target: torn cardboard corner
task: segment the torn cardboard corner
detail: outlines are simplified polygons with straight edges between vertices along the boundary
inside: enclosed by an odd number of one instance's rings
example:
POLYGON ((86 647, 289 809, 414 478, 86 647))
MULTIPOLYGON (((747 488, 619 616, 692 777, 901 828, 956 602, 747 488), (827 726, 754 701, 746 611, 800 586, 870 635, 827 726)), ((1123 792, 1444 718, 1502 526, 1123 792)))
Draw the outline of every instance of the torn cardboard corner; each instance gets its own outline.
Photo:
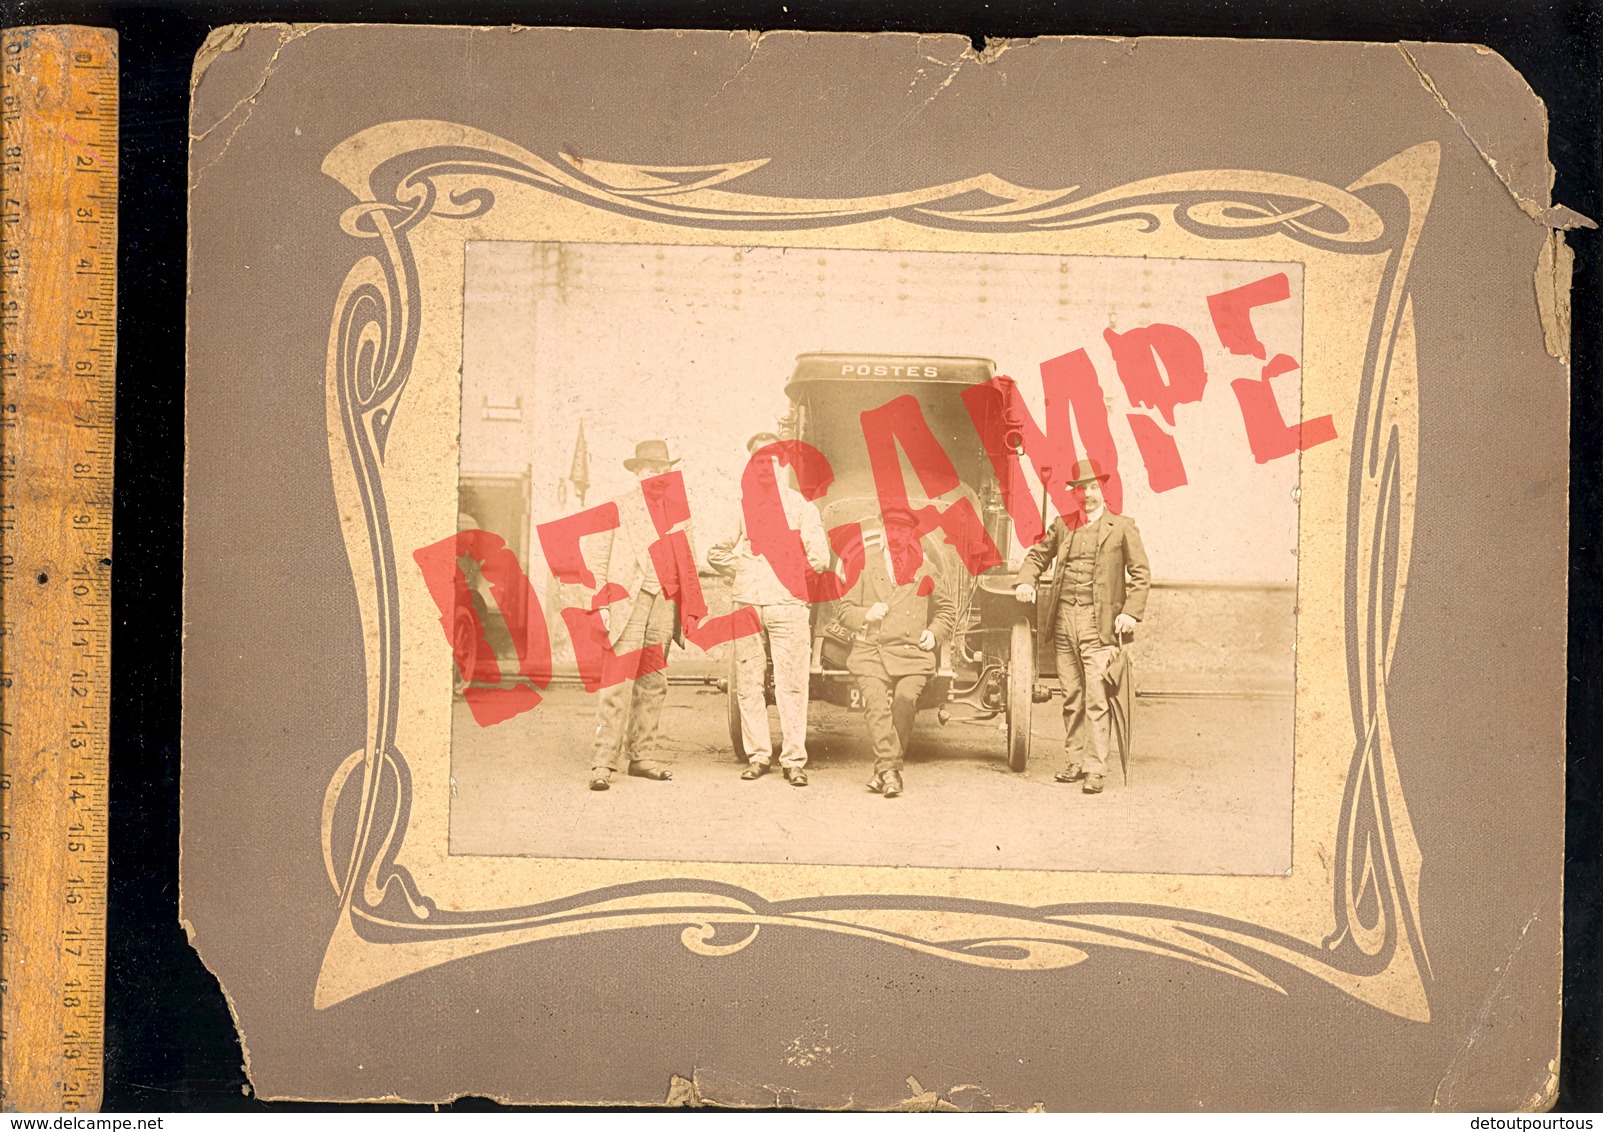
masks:
POLYGON ((237 133, 248 121, 275 70, 285 46, 323 25, 320 24, 237 24, 212 30, 194 59, 190 82, 191 103, 189 131, 190 163, 189 183, 192 190, 200 183, 201 177, 227 153, 237 133))
MULTIPOLYGON (((1464 1027, 1461 1039, 1434 1090, 1431 1107, 1435 1111, 1474 1109, 1480 1100, 1476 1093, 1478 1077, 1486 1070, 1486 1049, 1499 1027, 1506 1024, 1510 1013, 1520 1013, 1529 1008, 1531 987, 1520 985, 1531 977, 1533 957, 1527 948, 1533 931, 1543 920, 1540 910, 1533 910, 1493 971, 1496 979, 1464 1027)), ((1509 1107, 1521 1111, 1544 1111, 1552 1107, 1557 1098, 1558 1043, 1556 1037, 1549 1050, 1533 1050, 1526 1070, 1533 1087, 1530 1093, 1513 1099, 1509 1107)), ((1549 1010, 1562 1008, 1557 994, 1549 1010)))
MULTIPOLYGON (((189 87, 192 100, 196 97, 202 82, 214 66, 226 56, 237 56, 241 65, 261 72, 261 82, 255 83, 255 90, 259 93, 282 46, 324 25, 315 24, 265 23, 261 24, 234 24, 213 29, 197 52, 192 67, 189 87), (271 53, 265 65, 258 66, 252 51, 271 53)), ((235 104, 249 99, 236 99, 235 104)))
POLYGON ((1552 204, 1551 196, 1556 173, 1547 153, 1547 108, 1516 69, 1499 54, 1477 44, 1401 42, 1397 46, 1408 66, 1526 215, 1552 229, 1596 228, 1596 222, 1565 206, 1552 204))
POLYGON ((1574 255, 1562 234, 1568 229, 1598 227, 1595 221, 1565 206, 1551 203, 1556 171, 1548 155, 1546 106, 1515 68, 1495 51, 1473 44, 1402 42, 1397 47, 1418 79, 1524 214, 1547 229, 1540 247, 1534 275, 1537 312, 1547 355, 1568 362, 1571 327, 1570 295, 1574 255))
POLYGON ((235 24, 213 29, 197 52, 192 67, 189 89, 192 98, 207 69, 220 55, 237 50, 253 28, 259 28, 268 25, 235 24))

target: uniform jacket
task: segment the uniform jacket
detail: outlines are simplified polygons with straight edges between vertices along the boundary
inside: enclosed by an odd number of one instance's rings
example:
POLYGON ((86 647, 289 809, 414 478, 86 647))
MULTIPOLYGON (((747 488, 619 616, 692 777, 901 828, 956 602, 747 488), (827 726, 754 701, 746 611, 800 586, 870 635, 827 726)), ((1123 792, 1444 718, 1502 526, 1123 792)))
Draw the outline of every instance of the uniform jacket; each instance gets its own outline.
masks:
POLYGON ((951 580, 946 571, 933 568, 928 554, 911 583, 898 586, 891 577, 884 553, 871 554, 855 584, 842 599, 838 614, 843 625, 861 635, 869 607, 883 601, 889 608, 877 634, 855 639, 846 667, 854 674, 896 678, 909 675, 935 674, 938 651, 950 640, 954 632, 956 609, 951 580), (917 644, 926 627, 932 630, 936 639, 936 650, 925 652, 917 644), (926 596, 918 596, 926 578, 933 579, 931 592, 926 596))
MULTIPOLYGON (((629 597, 607 606, 609 623, 609 643, 616 645, 631 614, 635 597, 645 588, 660 594, 662 589, 649 549, 658 537, 642 496, 636 490, 614 500, 619 510, 619 526, 597 537, 594 567, 597 591, 614 582, 626 590, 629 597)), ((692 560, 695 554, 693 533, 688 524, 683 527, 690 544, 692 560)), ((683 646, 682 628, 676 627, 675 640, 683 646)))
MULTIPOLYGON (((1115 617, 1122 612, 1140 621, 1144 613, 1150 582, 1148 558, 1134 520, 1104 510, 1092 578, 1093 597, 1098 633, 1104 645, 1118 644, 1114 628, 1115 617)), ((1036 585, 1050 563, 1049 584, 1037 597, 1037 625, 1043 638, 1051 641, 1057 619, 1059 579, 1064 565, 1060 551, 1067 551, 1070 531, 1061 516, 1053 522, 1045 538, 1028 552, 1014 583, 1036 585)))

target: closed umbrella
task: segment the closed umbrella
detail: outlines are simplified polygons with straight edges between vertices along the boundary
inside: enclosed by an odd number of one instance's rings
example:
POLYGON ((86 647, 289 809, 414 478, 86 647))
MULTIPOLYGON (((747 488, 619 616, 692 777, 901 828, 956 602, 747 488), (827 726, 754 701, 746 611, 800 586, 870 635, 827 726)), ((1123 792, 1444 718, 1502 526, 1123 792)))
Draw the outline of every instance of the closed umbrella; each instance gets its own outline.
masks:
POLYGON ((1120 644, 1104 675, 1104 681, 1107 687, 1112 726, 1112 737, 1118 746, 1124 783, 1129 784, 1129 765, 1132 735, 1132 723, 1136 684, 1134 667, 1127 636, 1122 634, 1120 644))

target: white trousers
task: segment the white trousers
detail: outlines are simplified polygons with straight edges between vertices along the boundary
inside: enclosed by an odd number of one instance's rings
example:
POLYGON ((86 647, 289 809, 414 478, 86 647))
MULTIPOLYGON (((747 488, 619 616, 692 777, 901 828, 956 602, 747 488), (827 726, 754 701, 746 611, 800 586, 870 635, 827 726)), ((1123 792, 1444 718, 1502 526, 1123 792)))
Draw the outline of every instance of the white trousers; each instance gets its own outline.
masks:
POLYGON ((782 744, 780 766, 788 768, 803 768, 807 763, 806 738, 811 647, 810 608, 801 604, 754 605, 760 616, 761 633, 733 640, 736 662, 736 685, 732 692, 736 697, 745 749, 751 762, 769 764, 772 760, 772 742, 764 687, 766 674, 765 641, 772 656, 776 701, 780 720, 782 744))

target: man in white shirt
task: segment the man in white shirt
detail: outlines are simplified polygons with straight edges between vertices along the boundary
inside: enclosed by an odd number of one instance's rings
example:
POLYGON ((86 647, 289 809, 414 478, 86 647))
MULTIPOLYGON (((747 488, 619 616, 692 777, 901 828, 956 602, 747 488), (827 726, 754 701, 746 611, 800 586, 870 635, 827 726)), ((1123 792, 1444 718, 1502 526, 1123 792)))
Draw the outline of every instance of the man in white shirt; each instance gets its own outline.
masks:
MULTIPOLYGON (((779 761, 787 782, 796 787, 808 785, 806 738, 811 648, 810 605, 789 591, 766 561, 753 554, 743 518, 732 535, 709 548, 707 564, 731 581, 734 607, 751 606, 758 611, 762 633, 736 638, 730 645, 735 651, 735 678, 729 694, 735 698, 741 723, 742 743, 749 762, 741 779, 756 780, 771 770, 772 750, 765 691, 767 669, 765 646, 772 656, 776 702, 780 719, 782 747, 779 761)), ((829 565, 830 549, 818 510, 779 474, 778 483, 787 521, 793 530, 799 530, 808 563, 817 571, 829 565)), ((747 441, 748 454, 781 439, 772 432, 758 432, 747 441)))

